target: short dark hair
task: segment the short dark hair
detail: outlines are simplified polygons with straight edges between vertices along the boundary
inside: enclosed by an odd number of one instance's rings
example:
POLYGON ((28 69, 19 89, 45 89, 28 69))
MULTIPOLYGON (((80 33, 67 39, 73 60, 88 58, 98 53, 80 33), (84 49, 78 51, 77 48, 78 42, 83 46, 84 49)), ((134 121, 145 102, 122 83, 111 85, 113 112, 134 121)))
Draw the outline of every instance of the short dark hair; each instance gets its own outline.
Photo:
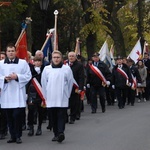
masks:
POLYGON ((8 43, 6 47, 6 51, 9 46, 11 48, 14 47, 16 51, 16 46, 12 43, 8 43))
POLYGON ((145 52, 144 51, 144 55, 148 55, 149 57, 149 53, 145 52))
POLYGON ((35 61, 41 61, 42 63, 42 58, 36 56, 32 59, 35 61))

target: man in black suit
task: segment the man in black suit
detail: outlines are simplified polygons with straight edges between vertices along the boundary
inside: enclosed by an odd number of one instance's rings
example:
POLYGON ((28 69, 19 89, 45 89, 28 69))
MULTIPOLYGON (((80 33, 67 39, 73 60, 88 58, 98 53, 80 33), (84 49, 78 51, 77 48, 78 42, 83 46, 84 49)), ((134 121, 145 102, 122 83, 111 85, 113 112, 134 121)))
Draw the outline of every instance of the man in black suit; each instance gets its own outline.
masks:
POLYGON ((89 68, 87 70, 87 86, 90 87, 91 103, 91 105, 92 113, 96 113, 97 109, 97 93, 99 96, 100 102, 102 110, 102 113, 104 113, 106 109, 105 106, 105 86, 109 86, 110 84, 111 78, 112 76, 110 71, 106 64, 100 60, 99 55, 98 53, 94 53, 92 59, 93 60, 92 64, 89 64, 89 68), (103 83, 102 79, 96 74, 98 73, 95 73, 91 66, 94 65, 102 74, 105 78, 106 79, 106 83, 103 83))
POLYGON ((72 124, 74 124, 75 120, 79 120, 80 119, 81 111, 81 106, 80 93, 83 89, 84 85, 84 70, 83 65, 79 62, 77 61, 77 57, 75 52, 69 52, 68 55, 68 62, 67 62, 70 66, 72 70, 75 81, 78 85, 79 86, 78 89, 74 86, 72 90, 72 92, 69 100, 70 114, 70 119, 69 123, 72 124))
POLYGON ((131 85, 128 89, 128 97, 127 95, 128 100, 127 105, 131 104, 131 106, 134 106, 135 99, 136 91, 137 86, 141 84, 142 80, 141 82, 141 77, 137 68, 136 66, 135 68, 134 61, 132 59, 128 59, 127 61, 127 65, 129 66, 132 77, 132 81, 131 85))
POLYGON ((118 101, 118 105, 119 109, 121 109, 125 107, 126 100, 127 96, 128 86, 129 88, 130 84, 132 81, 131 73, 129 67, 125 64, 123 62, 123 58, 120 56, 119 55, 116 59, 116 61, 117 65, 113 68, 112 73, 113 78, 112 79, 112 87, 115 88, 116 96, 118 101))
POLYGON ((143 58, 144 63, 147 68, 147 73, 146 86, 145 90, 146 100, 149 100, 150 94, 150 61, 149 54, 148 53, 144 53, 144 60, 143 58))

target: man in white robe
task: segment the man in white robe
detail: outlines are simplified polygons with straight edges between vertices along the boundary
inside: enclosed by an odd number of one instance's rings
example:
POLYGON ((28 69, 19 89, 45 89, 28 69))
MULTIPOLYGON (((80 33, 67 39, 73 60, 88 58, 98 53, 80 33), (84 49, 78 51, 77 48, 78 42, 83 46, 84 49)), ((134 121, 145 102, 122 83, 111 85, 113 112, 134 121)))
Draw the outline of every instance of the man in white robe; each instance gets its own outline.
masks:
POLYGON ((52 120, 52 125, 54 134, 54 138, 51 140, 54 141, 62 142, 65 138, 64 132, 65 128, 66 117, 66 113, 69 103, 69 99, 71 92, 73 84, 73 75, 71 70, 69 66, 63 65, 62 60, 62 56, 61 52, 57 51, 54 51, 52 54, 52 61, 51 65, 45 67, 42 73, 41 83, 42 85, 42 89, 44 96, 46 100, 46 104, 48 109, 51 114, 52 120))
POLYGON ((24 109, 26 106, 26 85, 29 81, 31 78, 31 74, 30 69, 28 64, 25 60, 19 59, 16 56, 16 49, 14 45, 10 44, 6 47, 6 55, 7 55, 6 59, 0 61, 0 81, 1 97, 0 101, 2 110, 3 109, 6 110, 7 118, 9 129, 9 131, 11 136, 10 140, 7 141, 7 143, 12 143, 16 142, 17 144, 22 143, 21 137, 22 135, 22 116, 24 109))

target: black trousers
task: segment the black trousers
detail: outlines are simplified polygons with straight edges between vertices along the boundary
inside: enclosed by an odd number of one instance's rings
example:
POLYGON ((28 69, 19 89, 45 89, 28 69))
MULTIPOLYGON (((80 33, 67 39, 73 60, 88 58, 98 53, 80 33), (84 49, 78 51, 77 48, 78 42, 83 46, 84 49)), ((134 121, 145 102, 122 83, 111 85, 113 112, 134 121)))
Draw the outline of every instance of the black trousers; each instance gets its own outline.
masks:
POLYGON ((134 90, 130 88, 128 88, 127 99, 128 97, 128 104, 134 105, 135 102, 135 98, 136 90, 134 90))
POLYGON ((87 103, 90 104, 91 104, 91 99, 90 92, 90 88, 86 88, 86 93, 87 103))
POLYGON ((39 118, 38 119, 38 126, 41 126, 42 125, 43 117, 43 109, 45 109, 41 107, 41 103, 35 103, 31 105, 28 105, 28 124, 29 126, 33 126, 34 124, 35 117, 39 118), (37 116, 35 116, 35 113, 37 113, 37 116))
POLYGON ((150 96, 150 79, 149 77, 146 81, 146 85, 145 92, 146 100, 149 100, 150 96))
POLYGON ((108 106, 109 105, 114 105, 115 96, 115 92, 114 89, 110 88, 112 87, 107 87, 105 88, 106 94, 106 98, 108 106))
POLYGON ((53 130, 55 136, 57 136, 61 133, 64 133, 65 129, 66 117, 67 108, 61 108, 57 107, 59 108, 48 108, 48 112, 51 117, 52 122, 52 126, 53 130))
POLYGON ((92 111, 96 111, 97 109, 97 95, 99 95, 100 103, 102 110, 105 109, 105 87, 99 87, 91 86, 90 90, 91 89, 90 91, 91 95, 91 107, 92 111))
POLYGON ((6 114, 5 110, 4 110, 0 108, 0 134, 5 134, 7 131, 7 123, 6 114))
POLYGON ((116 95, 118 102, 118 107, 120 108, 124 108, 125 106, 127 95, 127 88, 116 88, 115 91, 116 91, 116 95))
POLYGON ((78 94, 74 93, 76 94, 71 94, 69 101, 70 115, 70 119, 74 121, 75 121, 77 115, 79 118, 81 115, 81 103, 82 103, 80 99, 79 94, 78 94))
POLYGON ((24 108, 14 108, 10 109, 5 109, 6 111, 7 118, 9 130, 10 134, 12 139, 20 138, 22 135, 22 119, 24 111, 24 108))

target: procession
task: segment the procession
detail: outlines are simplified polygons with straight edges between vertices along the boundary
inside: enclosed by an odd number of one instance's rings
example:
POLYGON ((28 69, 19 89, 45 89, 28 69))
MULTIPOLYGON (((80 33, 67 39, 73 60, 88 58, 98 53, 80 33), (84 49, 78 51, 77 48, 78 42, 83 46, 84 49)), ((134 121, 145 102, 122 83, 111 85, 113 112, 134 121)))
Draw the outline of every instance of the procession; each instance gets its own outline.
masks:
MULTIPOLYGON (((48 144, 54 143, 65 144, 67 145, 72 138, 71 133, 75 134, 73 130, 78 131, 77 127, 81 128, 91 123, 92 119, 96 122, 93 127, 92 131, 80 131, 81 137, 85 134, 90 133, 87 137, 93 136, 95 132, 101 135, 101 131, 104 137, 111 132, 111 131, 106 130, 106 134, 100 130, 94 131, 94 127, 100 124, 109 121, 110 126, 114 118, 121 120, 121 116, 129 115, 128 117, 131 123, 138 121, 135 116, 136 111, 142 110, 142 113, 148 114, 150 111, 143 111, 148 109, 150 98, 150 54, 148 42, 140 37, 136 38, 136 42, 127 54, 115 52, 116 45, 111 45, 110 50, 109 47, 110 43, 108 35, 101 45, 101 48, 91 51, 84 56, 81 47, 82 42, 81 42, 80 38, 76 38, 74 48, 66 51, 65 53, 61 51, 61 47, 59 44, 59 34, 58 32, 59 16, 63 12, 56 10, 53 12, 54 24, 54 28, 48 29, 46 35, 45 40, 41 47, 33 53, 28 47, 28 29, 33 21, 31 17, 26 17, 21 26, 21 31, 16 41, 14 42, 4 42, 0 51, 0 145, 5 143, 10 146, 16 144, 22 145, 26 144, 36 137, 40 139, 46 135, 50 134, 51 138, 46 139, 48 144), (134 114, 133 122, 131 121, 130 114, 134 114), (94 119, 101 120, 100 123, 95 121, 94 119), (113 114, 118 117, 112 117, 113 114)), ((1 6, 6 5, 11 5, 11 3, 0 2, 1 6)), ((149 114, 140 119, 147 120, 149 114)), ((87 146, 93 139, 86 140, 87 146)), ((118 131, 117 136, 113 139, 121 137, 118 131)), ((128 130, 133 133, 133 127, 128 130)), ((93 148, 88 149, 97 149, 98 144, 93 148)), ((120 126, 121 122, 117 123, 116 119, 117 126, 120 126)), ((114 129, 111 126, 106 128, 114 129)), ((103 147, 109 147, 109 144, 103 147)), ((127 125, 124 123, 123 128, 127 125)), ((145 125, 149 125, 147 121, 145 125)), ((109 124, 105 124, 104 126, 108 126, 109 124)), ((107 144, 107 137, 105 141, 107 144)))

